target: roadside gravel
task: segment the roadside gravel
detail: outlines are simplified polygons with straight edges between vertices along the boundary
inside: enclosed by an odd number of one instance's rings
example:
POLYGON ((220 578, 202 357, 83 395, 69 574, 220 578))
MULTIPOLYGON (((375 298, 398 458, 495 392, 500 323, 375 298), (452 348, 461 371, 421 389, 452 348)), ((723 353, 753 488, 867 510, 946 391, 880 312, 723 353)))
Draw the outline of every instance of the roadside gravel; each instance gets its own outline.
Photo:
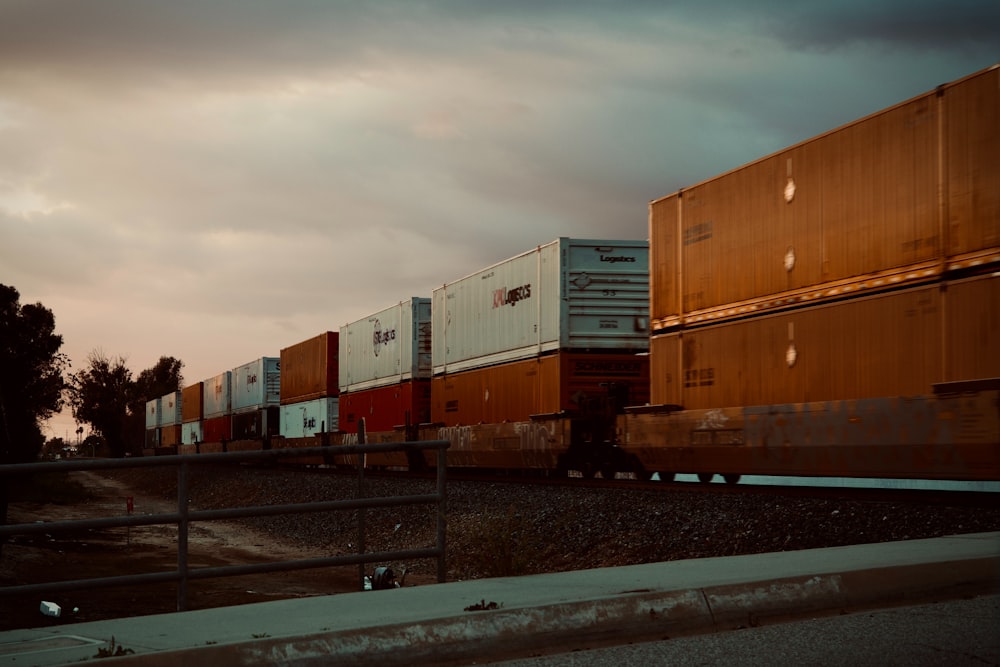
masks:
MULTIPOLYGON (((956 507, 750 494, 716 494, 682 490, 662 492, 637 489, 610 490, 508 483, 450 481, 447 492, 448 580, 456 580, 574 570, 642 563, 936 537, 944 535, 1000 530, 1000 507, 956 507)), ((202 509, 354 498, 359 484, 354 475, 280 469, 212 467, 193 467, 189 481, 192 508, 202 509)), ((355 553, 357 538, 356 513, 342 512, 251 519, 248 523, 290 546, 306 548, 327 555, 355 553)), ((434 546, 436 524, 433 506, 421 505, 367 511, 366 551, 375 552, 434 546)), ((174 498, 176 477, 172 469, 130 469, 113 472, 114 477, 147 493, 174 498)), ((433 481, 366 478, 367 496, 428 494, 434 491, 433 481)), ((424 576, 436 571, 434 561, 388 564, 424 576)))

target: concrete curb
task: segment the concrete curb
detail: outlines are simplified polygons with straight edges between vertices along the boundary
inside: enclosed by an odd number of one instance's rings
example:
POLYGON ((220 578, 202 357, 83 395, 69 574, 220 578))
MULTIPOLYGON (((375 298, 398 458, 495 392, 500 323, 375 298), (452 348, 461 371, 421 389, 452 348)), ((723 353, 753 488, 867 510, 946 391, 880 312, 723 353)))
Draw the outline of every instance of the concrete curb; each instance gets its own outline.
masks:
POLYGON ((260 665, 264 664, 305 665, 328 664, 332 658, 341 664, 392 666, 428 663, 470 662, 488 656, 492 660, 575 648, 651 640, 748 627, 805 615, 820 615, 1000 592, 1000 557, 985 558, 868 569, 672 591, 631 590, 609 597, 533 607, 489 610, 427 621, 275 639, 264 638, 241 643, 136 655, 115 659, 116 665, 260 665))

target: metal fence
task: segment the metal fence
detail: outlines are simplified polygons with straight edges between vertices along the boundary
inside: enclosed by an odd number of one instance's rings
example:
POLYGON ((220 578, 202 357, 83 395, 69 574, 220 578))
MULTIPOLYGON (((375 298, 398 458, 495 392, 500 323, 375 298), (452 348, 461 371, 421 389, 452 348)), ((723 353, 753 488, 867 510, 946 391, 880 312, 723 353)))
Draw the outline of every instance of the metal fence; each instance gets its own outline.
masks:
POLYGON ((445 528, 446 494, 446 469, 445 456, 449 442, 433 441, 326 446, 255 451, 0 465, 0 478, 33 474, 171 466, 177 466, 177 511, 172 513, 95 518, 0 526, 0 537, 18 534, 51 533, 62 531, 173 524, 178 526, 177 549, 177 570, 171 571, 0 587, 0 597, 7 596, 170 582, 177 582, 177 611, 185 611, 188 606, 188 582, 192 580, 355 564, 359 565, 359 579, 363 582, 365 564, 401 560, 437 558, 437 581, 444 582, 446 578, 445 528), (244 565, 190 568, 188 564, 188 530, 192 522, 336 511, 358 511, 358 553, 347 555, 244 565), (223 463, 274 462, 287 457, 353 455, 358 455, 358 495, 353 499, 208 510, 191 510, 188 506, 188 474, 191 466, 223 463), (401 451, 437 450, 437 484, 435 493, 403 496, 366 497, 364 493, 364 454, 401 451), (434 548, 365 553, 365 511, 370 509, 436 503, 436 542, 434 548))

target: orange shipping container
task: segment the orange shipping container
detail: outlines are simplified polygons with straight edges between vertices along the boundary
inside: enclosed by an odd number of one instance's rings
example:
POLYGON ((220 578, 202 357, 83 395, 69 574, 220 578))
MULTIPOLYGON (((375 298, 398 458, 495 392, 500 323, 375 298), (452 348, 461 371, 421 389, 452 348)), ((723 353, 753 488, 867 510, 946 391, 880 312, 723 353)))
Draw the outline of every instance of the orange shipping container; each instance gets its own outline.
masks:
POLYGON ((326 397, 337 397, 339 393, 339 334, 335 332, 326 332, 312 338, 281 350, 280 355, 281 382, 280 391, 280 405, 313 400, 326 397))
POLYGON ((967 266, 971 252, 978 261, 1000 262, 1000 168, 995 157, 1000 148, 998 68, 989 69, 650 203, 651 323, 654 332, 691 324, 739 318, 797 304, 842 298, 844 294, 882 290, 888 285, 934 281, 945 269, 967 266))
POLYGON ((678 404, 687 409, 698 409, 929 394, 937 382, 1000 376, 1000 317, 994 304, 1000 303, 1000 277, 984 275, 947 284, 946 289, 933 285, 688 330, 654 337, 651 342, 651 403, 678 404))
POLYGON ((202 382, 197 383, 183 388, 182 393, 181 409, 182 413, 182 421, 186 423, 200 421, 203 417, 203 396, 204 386, 202 382))
POLYGON ((623 388, 623 402, 630 405, 647 403, 648 397, 649 375, 649 359, 648 355, 559 352, 551 355, 435 377, 432 381, 431 398, 431 421, 447 426, 526 421, 533 415, 554 413, 579 409, 582 399, 608 396, 608 383, 616 383, 623 388))

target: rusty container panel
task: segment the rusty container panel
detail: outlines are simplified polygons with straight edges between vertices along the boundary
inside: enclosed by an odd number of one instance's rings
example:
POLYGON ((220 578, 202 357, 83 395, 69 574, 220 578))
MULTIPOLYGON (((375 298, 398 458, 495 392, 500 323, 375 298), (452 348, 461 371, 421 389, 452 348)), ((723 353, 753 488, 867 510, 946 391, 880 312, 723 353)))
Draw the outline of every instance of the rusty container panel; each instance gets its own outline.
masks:
POLYGON ((204 386, 202 382, 198 382, 182 389, 182 398, 181 402, 182 410, 182 423, 200 421, 203 417, 203 398, 204 386))
POLYGON ((357 433, 359 419, 364 418, 367 433, 391 431, 408 422, 414 426, 431 421, 430 414, 430 399, 431 387, 429 378, 353 392, 341 393, 339 411, 339 430, 348 433, 357 433))
POLYGON ((226 371, 218 375, 203 381, 204 388, 203 395, 203 415, 205 420, 230 414, 232 397, 231 386, 231 371, 226 371))
POLYGON ((295 403, 327 397, 336 397, 339 392, 339 333, 329 331, 291 346, 280 351, 280 367, 281 371, 280 404, 295 403))
POLYGON ((678 326, 681 313, 679 297, 680 293, 679 272, 681 267, 678 237, 680 228, 679 217, 681 195, 675 194, 653 202, 649 206, 649 230, 650 246, 649 250, 650 280, 650 328, 651 332, 678 326))
POLYGON ((180 423, 170 425, 161 427, 160 432, 160 446, 174 446, 182 444, 182 428, 180 423))
MULTIPOLYGON (((940 292, 935 285, 744 320, 686 331, 680 339, 681 351, 678 371, 683 407, 694 409, 926 394, 941 376, 941 329, 942 307, 940 292)), ((656 345, 654 355, 663 351, 656 345)))
POLYGON ((943 381, 958 381, 1000 377, 1000 274, 992 273, 961 281, 949 283, 943 297, 945 306, 945 365, 943 381))
POLYGON ((202 436, 204 442, 225 442, 231 440, 231 415, 223 415, 204 419, 202 423, 202 436))
POLYGON ((652 337, 650 345, 650 398, 649 402, 653 405, 681 405, 683 400, 683 384, 680 379, 680 362, 681 336, 678 332, 652 337))
POLYGON ((682 308, 689 313, 898 270, 941 258, 938 188, 938 104, 935 95, 929 93, 817 137, 681 192, 682 308))
POLYGON ((1000 252, 1000 161, 997 157, 1000 153, 1000 66, 996 66, 943 88, 945 130, 947 187, 947 252, 951 258, 988 249, 1000 252))
MULTIPOLYGON (((182 424, 182 392, 178 391, 161 396, 160 411, 161 419, 160 426, 170 426, 182 424)), ((176 443, 163 443, 166 444, 178 444, 176 443)))

